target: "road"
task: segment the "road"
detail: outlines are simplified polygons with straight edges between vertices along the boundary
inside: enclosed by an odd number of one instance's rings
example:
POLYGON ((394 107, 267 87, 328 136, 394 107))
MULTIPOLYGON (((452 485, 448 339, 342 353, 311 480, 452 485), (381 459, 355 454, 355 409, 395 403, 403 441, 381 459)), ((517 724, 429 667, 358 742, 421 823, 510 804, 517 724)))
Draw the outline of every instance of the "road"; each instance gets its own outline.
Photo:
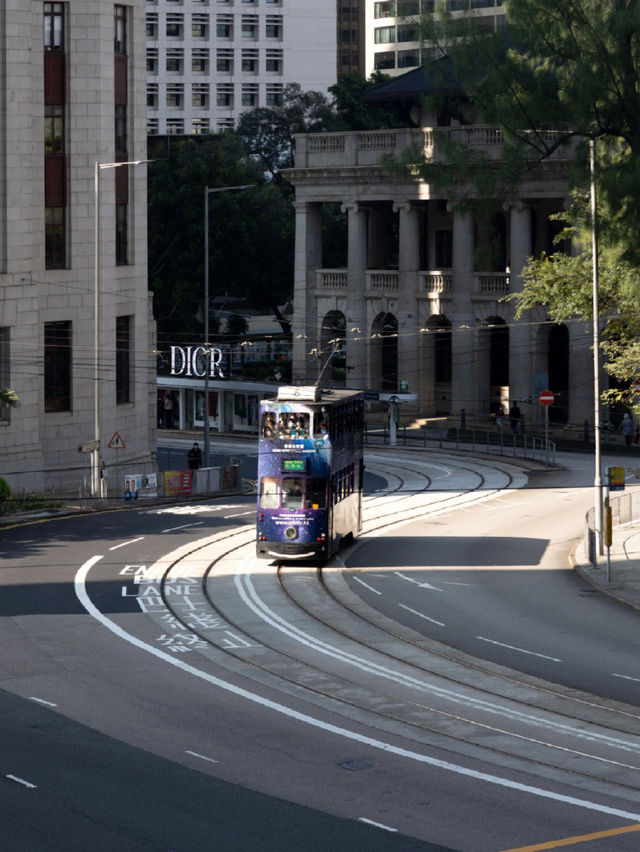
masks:
MULTIPOLYGON (((637 849, 639 816, 637 715, 614 701, 585 700, 572 684, 550 688, 537 681, 542 672, 515 674, 527 653, 491 659, 509 650, 472 639, 477 634, 542 653, 535 616, 563 637, 563 669, 576 671, 581 639, 571 636, 579 616, 565 619, 577 604, 563 558, 589 495, 579 469, 541 497, 514 468, 436 457, 387 459, 379 452, 368 460, 367 526, 361 545, 318 579, 316 572, 297 565, 281 572, 252 558, 252 500, 243 498, 162 509, 147 507, 2 531, 0 613, 4 800, 11 815, 2 831, 16 849, 109 849, 437 849, 496 852, 604 832, 585 847, 590 851, 637 849), (543 531, 535 514, 546 506, 550 528, 543 531), (536 607, 526 605, 537 588, 536 607)), ((606 629, 592 632, 591 645, 604 665, 610 638, 605 601, 577 596, 606 629)))

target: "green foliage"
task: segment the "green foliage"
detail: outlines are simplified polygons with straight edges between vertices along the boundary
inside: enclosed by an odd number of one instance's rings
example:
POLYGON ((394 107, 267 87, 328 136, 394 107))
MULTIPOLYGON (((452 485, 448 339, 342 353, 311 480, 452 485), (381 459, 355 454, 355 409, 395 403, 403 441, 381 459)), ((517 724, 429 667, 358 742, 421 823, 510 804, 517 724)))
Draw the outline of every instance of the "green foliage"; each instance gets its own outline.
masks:
POLYGON ((9 485, 4 478, 0 477, 0 503, 8 500, 11 494, 11 490, 9 485))
POLYGON ((18 407, 19 403, 19 399, 15 391, 8 389, 9 388, 0 387, 0 406, 18 407))
POLYGON ((342 75, 337 83, 329 88, 333 98, 333 104, 335 112, 329 128, 334 131, 346 131, 369 130, 384 128, 402 127, 407 125, 407 119, 400 110, 391 108, 387 104, 383 107, 363 101, 363 95, 377 85, 392 78, 379 72, 374 72, 368 79, 358 72, 354 72, 342 75))

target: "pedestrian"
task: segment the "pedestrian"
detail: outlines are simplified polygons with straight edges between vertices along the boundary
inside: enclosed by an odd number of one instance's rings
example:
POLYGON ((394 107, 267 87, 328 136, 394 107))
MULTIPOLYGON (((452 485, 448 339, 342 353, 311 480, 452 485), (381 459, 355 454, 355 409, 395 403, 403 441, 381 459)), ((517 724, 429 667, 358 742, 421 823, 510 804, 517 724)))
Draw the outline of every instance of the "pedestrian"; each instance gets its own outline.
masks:
POLYGON ((196 470, 200 468, 201 462, 201 451, 197 442, 194 442, 193 447, 189 450, 188 455, 188 462, 190 470, 196 470))
POLYGON ((511 429, 514 434, 518 433, 520 427, 520 423, 522 419, 522 415, 517 402, 514 402, 511 407, 509 413, 510 425, 511 429))
POLYGON ((620 425, 620 431, 621 431, 627 446, 631 445, 634 430, 633 423, 628 413, 625 413, 622 421, 620 425))
POLYGON ((163 404, 164 408, 164 428, 169 429, 173 427, 173 420, 174 400, 171 391, 166 391, 163 404))

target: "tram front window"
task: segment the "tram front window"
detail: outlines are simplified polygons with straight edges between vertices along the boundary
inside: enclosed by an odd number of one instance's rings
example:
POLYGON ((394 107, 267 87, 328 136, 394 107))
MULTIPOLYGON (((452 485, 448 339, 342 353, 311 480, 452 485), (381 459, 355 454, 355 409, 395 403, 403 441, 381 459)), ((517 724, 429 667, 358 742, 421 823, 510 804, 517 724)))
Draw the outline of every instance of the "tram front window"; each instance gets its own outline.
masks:
POLYGON ((265 438, 275 438, 277 433, 276 428, 276 416, 275 412, 270 412, 268 411, 263 414, 261 429, 261 436, 265 438))
POLYGON ((260 507, 264 509, 274 509, 279 508, 280 496, 280 483, 278 478, 272 477, 263 477, 260 486, 260 507))
POLYGON ((303 480, 300 478, 285 478, 283 481, 283 506, 288 509, 295 509, 303 507, 303 480))
POLYGON ((320 479, 307 479, 306 498, 306 508, 321 509, 326 508, 326 493, 327 485, 326 480, 320 479))

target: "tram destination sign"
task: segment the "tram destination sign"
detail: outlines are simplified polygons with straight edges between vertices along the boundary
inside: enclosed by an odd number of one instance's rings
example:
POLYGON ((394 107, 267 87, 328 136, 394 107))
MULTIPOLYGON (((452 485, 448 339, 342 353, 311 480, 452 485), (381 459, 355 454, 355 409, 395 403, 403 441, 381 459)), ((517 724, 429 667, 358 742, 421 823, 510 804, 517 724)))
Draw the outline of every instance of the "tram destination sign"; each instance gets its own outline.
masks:
POLYGON ((170 375, 177 376, 204 378, 208 368, 209 378, 225 378, 222 366, 223 352, 220 348, 201 345, 197 346, 174 346, 170 346, 170 375))

